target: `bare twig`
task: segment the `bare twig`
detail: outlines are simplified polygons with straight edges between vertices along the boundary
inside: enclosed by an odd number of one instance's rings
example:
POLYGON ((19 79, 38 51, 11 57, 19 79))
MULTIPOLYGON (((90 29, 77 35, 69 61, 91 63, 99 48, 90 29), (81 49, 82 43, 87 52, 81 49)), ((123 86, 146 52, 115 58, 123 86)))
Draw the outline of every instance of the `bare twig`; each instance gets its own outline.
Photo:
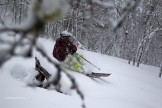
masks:
POLYGON ((15 55, 14 50, 15 52, 15 47, 16 49, 17 45, 19 45, 24 38, 26 36, 22 37, 21 37, 18 42, 15 42, 6 53, 5 56, 1 57, 0 60, 0 66, 2 66, 2 64, 8 60, 13 56, 15 55))
POLYGON ((131 0, 133 1, 129 1, 126 5, 124 9, 123 9, 121 13, 123 14, 121 16, 116 23, 116 25, 114 27, 114 32, 116 32, 116 30, 122 26, 126 18, 129 14, 131 12, 137 7, 141 0, 131 0))
MULTIPOLYGON (((5 62, 14 56, 20 56, 27 57, 31 57, 31 53, 33 49, 31 49, 35 46, 37 51, 39 51, 48 61, 50 63, 55 67, 56 67, 57 70, 55 78, 54 78, 47 82, 47 85, 53 84, 56 88, 58 86, 60 89, 61 72, 67 73, 66 74, 68 78, 69 78, 72 83, 72 89, 75 89, 82 100, 84 100, 84 96, 82 92, 80 90, 74 78, 69 74, 64 71, 66 70, 63 70, 60 64, 56 63, 46 54, 45 50, 41 48, 36 45, 36 39, 38 38, 38 34, 40 30, 44 27, 47 22, 48 21, 53 18, 61 17, 63 10, 58 9, 54 10, 52 14, 46 13, 40 14, 40 12, 44 12, 44 11, 41 6, 42 6, 42 0, 36 0, 33 7, 32 21, 31 25, 30 25, 23 29, 23 27, 15 28, 17 27, 11 28, 8 27, 0 28, 0 33, 8 32, 12 32, 16 34, 14 35, 18 34, 20 35, 20 39, 12 44, 11 45, 10 49, 6 51, 5 55, 2 55, 1 59, 0 57, 0 65, 4 64, 4 62, 5 62), (24 53, 26 54, 17 54, 15 53, 15 49, 22 44, 22 41, 27 38, 29 34, 34 36, 33 37, 31 41, 30 39, 30 45, 29 49, 24 53)), ((83 107, 85 107, 85 104, 83 104, 83 107)), ((9 44, 11 43, 6 42, 9 44)))
POLYGON ((0 3, 0 5, 5 5, 9 3, 9 0, 5 1, 4 3, 0 3))
POLYGON ((0 33, 4 32, 8 32, 21 33, 27 33, 27 30, 22 29, 18 28, 10 28, 4 27, 6 28, 0 28, 0 33))
POLYGON ((5 24, 1 17, 0 18, 0 23, 3 25, 1 26, 5 26, 5 24))
POLYGON ((83 101, 83 103, 82 107, 85 108, 84 100, 84 96, 82 92, 80 90, 78 86, 78 85, 73 77, 69 74, 67 73, 69 72, 65 72, 67 71, 62 68, 61 67, 60 65, 56 63, 49 57, 48 56, 44 50, 42 49, 44 48, 38 48, 40 47, 36 46, 37 51, 39 51, 48 61, 49 62, 55 66, 57 70, 57 75, 56 76, 52 81, 48 82, 49 83, 45 85, 50 85, 51 84, 57 87, 60 83, 61 76, 61 72, 64 72, 70 80, 72 82, 72 86, 71 89, 75 89, 77 93, 83 101))
POLYGON ((72 82, 72 86, 71 89, 75 89, 78 95, 79 95, 83 102, 82 107, 85 108, 86 107, 84 101, 84 96, 82 92, 80 90, 78 86, 78 85, 73 77, 69 74, 68 75, 68 71, 67 73, 64 69, 63 71, 71 81, 72 82))

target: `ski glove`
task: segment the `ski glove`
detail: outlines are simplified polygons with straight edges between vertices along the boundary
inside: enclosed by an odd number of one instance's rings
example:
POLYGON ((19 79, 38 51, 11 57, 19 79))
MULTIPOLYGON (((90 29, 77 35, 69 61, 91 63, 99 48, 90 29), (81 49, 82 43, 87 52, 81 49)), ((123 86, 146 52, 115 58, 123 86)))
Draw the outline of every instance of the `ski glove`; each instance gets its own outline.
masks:
POLYGON ((70 52, 70 54, 73 54, 71 55, 75 54, 76 50, 72 49, 70 52))

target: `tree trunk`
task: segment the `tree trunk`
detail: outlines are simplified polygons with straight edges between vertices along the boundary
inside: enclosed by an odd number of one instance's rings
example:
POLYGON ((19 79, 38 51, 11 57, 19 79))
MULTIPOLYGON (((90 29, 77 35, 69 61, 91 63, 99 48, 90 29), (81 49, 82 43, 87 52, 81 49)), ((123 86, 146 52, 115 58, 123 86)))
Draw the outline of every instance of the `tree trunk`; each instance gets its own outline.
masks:
POLYGON ((142 55, 143 53, 141 51, 138 59, 137 62, 137 66, 138 68, 141 61, 142 55))
POLYGON ((21 24, 22 18, 22 3, 21 5, 22 1, 23 0, 20 0, 19 9, 20 13, 19 14, 19 26, 21 24))
POLYGON ((128 64, 132 63, 131 62, 131 57, 129 57, 128 60, 128 64))
POLYGON ((135 65, 135 57, 133 57, 133 65, 135 65))
POLYGON ((161 79, 162 71, 162 66, 160 70, 159 76, 161 79))
POLYGON ((137 56, 137 60, 138 58, 137 63, 137 67, 139 67, 139 65, 141 62, 142 57, 143 53, 143 48, 144 50, 143 46, 144 45, 142 45, 139 50, 139 52, 137 56))

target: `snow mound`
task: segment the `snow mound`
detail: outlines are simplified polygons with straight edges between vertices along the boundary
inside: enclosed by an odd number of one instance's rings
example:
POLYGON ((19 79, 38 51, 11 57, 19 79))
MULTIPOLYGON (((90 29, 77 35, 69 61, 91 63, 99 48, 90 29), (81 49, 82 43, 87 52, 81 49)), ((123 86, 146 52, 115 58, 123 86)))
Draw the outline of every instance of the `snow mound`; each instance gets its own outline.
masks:
POLYGON ((13 78, 21 80, 24 80, 29 74, 28 70, 24 67, 20 65, 16 65, 11 69, 10 73, 13 78))

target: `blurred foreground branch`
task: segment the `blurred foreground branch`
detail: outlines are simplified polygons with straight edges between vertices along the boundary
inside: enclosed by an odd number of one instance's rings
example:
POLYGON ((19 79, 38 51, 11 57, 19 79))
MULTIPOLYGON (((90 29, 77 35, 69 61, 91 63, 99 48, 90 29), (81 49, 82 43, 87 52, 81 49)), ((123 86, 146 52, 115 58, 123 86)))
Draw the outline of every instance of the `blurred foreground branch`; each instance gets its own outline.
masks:
MULTIPOLYGON (((39 32, 43 29, 45 25, 48 21, 53 20, 60 18, 66 14, 68 10, 69 6, 67 1, 65 0, 47 0, 49 1, 43 0, 34 0, 31 7, 31 13, 30 11, 31 16, 29 16, 29 19, 25 26, 19 27, 6 27, 0 28, 0 32, 1 36, 0 41, 2 45, 4 43, 10 46, 8 49, 4 49, 0 50, 0 66, 2 66, 6 61, 10 59, 14 56, 32 57, 32 52, 34 47, 36 47, 37 51, 41 53, 48 61, 50 63, 57 69, 56 75, 55 77, 50 79, 51 80, 47 82, 46 87, 49 85, 54 85, 56 88, 59 84, 60 85, 61 74, 63 71, 72 83, 72 85, 71 89, 75 89, 83 101, 83 107, 85 107, 84 102, 84 96, 80 90, 74 78, 63 69, 62 69, 60 64, 56 63, 48 56, 43 48, 40 48, 40 46, 36 45, 36 39, 38 38, 39 34, 39 32), (13 37, 18 35, 18 39, 17 39, 10 43, 11 42, 6 42, 6 40, 4 38, 5 35, 2 33, 13 33, 15 34, 13 37), (22 44, 29 46, 25 50, 21 50, 21 52, 17 52, 17 49, 22 46, 22 44), (27 39, 27 41, 29 42, 25 43, 27 39)), ((40 70, 40 67, 37 67, 37 71, 42 71, 42 69, 40 70)), ((38 64, 40 63, 38 59, 36 58, 35 58, 38 64)), ((49 74, 47 79, 51 76, 49 74)))
POLYGON ((118 10, 117 10, 120 14, 121 15, 119 19, 115 22, 114 28, 114 32, 123 25, 124 22, 127 17, 130 13, 131 12, 137 7, 141 0, 130 0, 122 10, 121 14, 118 10))

